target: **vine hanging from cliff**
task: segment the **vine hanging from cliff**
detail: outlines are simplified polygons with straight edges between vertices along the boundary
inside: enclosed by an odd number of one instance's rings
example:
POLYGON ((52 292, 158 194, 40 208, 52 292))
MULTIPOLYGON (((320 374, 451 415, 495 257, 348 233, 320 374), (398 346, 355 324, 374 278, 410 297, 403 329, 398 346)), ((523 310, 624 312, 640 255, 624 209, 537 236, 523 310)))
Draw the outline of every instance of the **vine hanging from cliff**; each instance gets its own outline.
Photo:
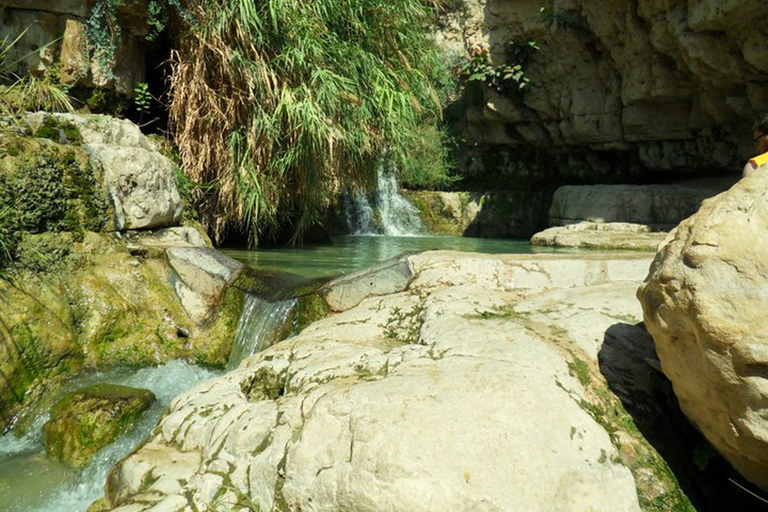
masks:
POLYGON ((203 218, 218 237, 230 229, 247 229, 252 241, 289 223, 296 238, 307 228, 345 187, 364 186, 372 176, 372 162, 385 151, 402 170, 417 167, 414 155, 435 153, 418 150, 423 141, 437 138, 421 136, 440 120, 440 104, 432 85, 441 67, 428 30, 434 6, 424 0, 279 0, 192 0, 186 6, 197 22, 182 39, 173 59, 171 118, 186 174, 200 183, 216 184, 215 192, 205 197, 203 218))
MULTIPOLYGON (((111 73, 118 45, 121 39, 122 29, 118 17, 120 7, 128 3, 128 0, 97 0, 91 8, 90 16, 86 22, 86 30, 89 46, 90 55, 105 73, 111 73)), ((185 19, 191 20, 179 0, 148 0, 146 7, 146 22, 151 29, 145 38, 150 41, 155 39, 167 28, 171 15, 175 13, 185 19)))

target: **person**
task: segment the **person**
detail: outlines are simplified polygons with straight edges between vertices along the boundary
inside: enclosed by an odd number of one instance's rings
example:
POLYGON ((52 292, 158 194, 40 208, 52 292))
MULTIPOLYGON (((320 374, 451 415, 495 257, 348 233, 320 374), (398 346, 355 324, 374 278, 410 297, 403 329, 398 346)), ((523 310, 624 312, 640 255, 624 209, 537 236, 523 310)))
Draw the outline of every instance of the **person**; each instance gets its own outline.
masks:
POLYGON ((756 156, 749 161, 744 168, 742 175, 742 177, 746 177, 754 173, 756 169, 765 164, 768 163, 768 116, 766 116, 760 122, 756 124, 753 130, 753 140, 756 146, 756 156))

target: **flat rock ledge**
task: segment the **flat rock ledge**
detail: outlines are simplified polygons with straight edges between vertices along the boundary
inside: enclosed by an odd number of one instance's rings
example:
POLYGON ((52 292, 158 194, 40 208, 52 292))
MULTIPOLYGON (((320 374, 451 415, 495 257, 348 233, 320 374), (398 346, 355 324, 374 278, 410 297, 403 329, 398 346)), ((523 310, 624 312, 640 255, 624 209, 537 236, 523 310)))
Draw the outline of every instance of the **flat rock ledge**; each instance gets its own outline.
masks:
POLYGON ((635 254, 568 256, 496 256, 447 252, 430 252, 407 257, 411 277, 405 289, 384 294, 374 287, 363 286, 375 292, 340 312, 309 325, 303 332, 245 360, 237 370, 203 383, 175 399, 164 419, 146 443, 111 470, 106 496, 91 509, 123 512, 215 510, 496 511, 639 511, 658 499, 675 506, 687 503, 660 457, 640 435, 597 369, 597 353, 609 327, 622 322, 638 323, 642 313, 632 294, 646 273, 651 258, 635 254))
POLYGON ((668 235, 665 231, 652 231, 648 225, 619 222, 601 223, 593 222, 581 222, 564 226, 552 227, 534 235, 530 241, 532 245, 553 247, 610 250, 655 251, 668 235))

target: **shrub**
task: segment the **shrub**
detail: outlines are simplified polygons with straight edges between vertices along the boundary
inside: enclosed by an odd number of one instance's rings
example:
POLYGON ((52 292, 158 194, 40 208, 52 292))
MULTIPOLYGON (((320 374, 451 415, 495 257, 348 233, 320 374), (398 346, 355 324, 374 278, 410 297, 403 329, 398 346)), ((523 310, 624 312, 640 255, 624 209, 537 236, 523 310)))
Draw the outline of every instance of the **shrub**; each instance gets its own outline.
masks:
MULTIPOLYGON (((416 176, 420 163, 413 155, 426 152, 422 145, 438 143, 439 137, 425 139, 420 136, 440 119, 440 102, 432 86, 442 69, 429 33, 433 6, 422 0, 190 0, 186 8, 194 20, 173 58, 171 118, 186 174, 198 182, 217 185, 203 200, 203 219, 218 238, 229 229, 248 230, 252 242, 290 223, 297 240, 344 188, 372 184, 374 162, 385 150, 405 176, 416 176)), ((443 153, 433 149, 433 175, 446 174, 443 153)))

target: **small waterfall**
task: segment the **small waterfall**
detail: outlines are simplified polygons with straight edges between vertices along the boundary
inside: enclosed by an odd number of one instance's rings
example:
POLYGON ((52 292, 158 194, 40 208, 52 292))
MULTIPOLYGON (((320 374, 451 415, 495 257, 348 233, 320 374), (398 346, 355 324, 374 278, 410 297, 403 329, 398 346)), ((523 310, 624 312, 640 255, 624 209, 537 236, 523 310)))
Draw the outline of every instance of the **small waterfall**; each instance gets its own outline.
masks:
POLYGON ((383 161, 378 165, 376 190, 371 198, 359 191, 354 191, 346 195, 344 199, 344 212, 350 233, 360 235, 412 236, 425 234, 426 230, 420 218, 418 209, 400 194, 394 170, 383 161))
POLYGON ((291 299, 274 302, 270 302, 255 295, 248 295, 236 331, 234 345, 227 366, 228 370, 236 369, 242 361, 251 355, 264 349, 279 341, 278 337, 283 329, 290 313, 296 304, 296 299, 291 299))

